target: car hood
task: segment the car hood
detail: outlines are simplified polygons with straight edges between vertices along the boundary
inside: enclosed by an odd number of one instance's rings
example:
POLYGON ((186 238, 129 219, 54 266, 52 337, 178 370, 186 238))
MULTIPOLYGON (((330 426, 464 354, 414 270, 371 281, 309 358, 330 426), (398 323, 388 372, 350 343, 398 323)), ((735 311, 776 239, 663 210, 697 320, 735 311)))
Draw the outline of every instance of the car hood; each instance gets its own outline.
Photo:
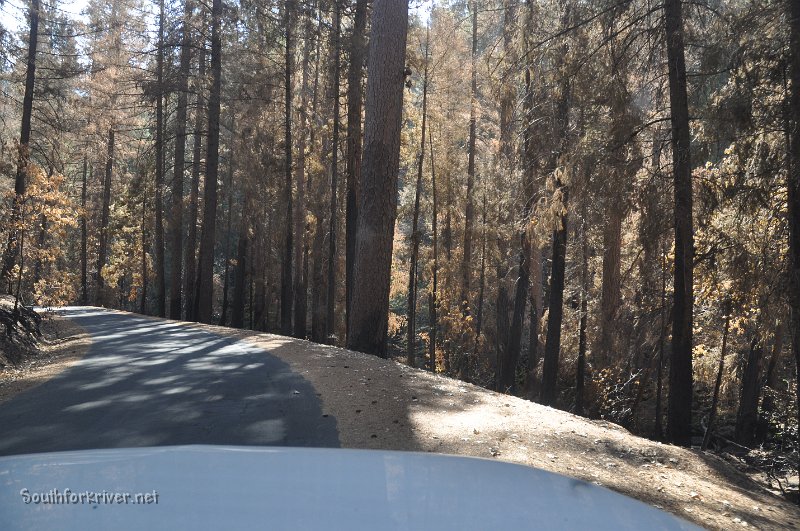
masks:
POLYGON ((699 529, 693 525, 643 503, 589 483, 529 467, 483 459, 404 452, 360 450, 214 446, 181 446, 63 452, 0 458, 0 530, 60 528, 65 530, 110 529, 286 529, 409 530, 578 529, 699 529))

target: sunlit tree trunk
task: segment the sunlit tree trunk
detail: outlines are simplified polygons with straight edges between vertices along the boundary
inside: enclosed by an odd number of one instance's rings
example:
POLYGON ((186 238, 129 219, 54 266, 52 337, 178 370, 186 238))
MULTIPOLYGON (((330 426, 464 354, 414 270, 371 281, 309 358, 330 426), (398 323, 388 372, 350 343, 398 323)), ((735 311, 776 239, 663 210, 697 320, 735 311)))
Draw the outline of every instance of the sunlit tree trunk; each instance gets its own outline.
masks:
POLYGON ((387 336, 391 258, 397 203, 397 176, 399 164, 406 44, 408 21, 408 0, 375 0, 370 44, 362 175, 359 203, 351 308, 351 332, 347 339, 348 348, 385 357, 387 336))

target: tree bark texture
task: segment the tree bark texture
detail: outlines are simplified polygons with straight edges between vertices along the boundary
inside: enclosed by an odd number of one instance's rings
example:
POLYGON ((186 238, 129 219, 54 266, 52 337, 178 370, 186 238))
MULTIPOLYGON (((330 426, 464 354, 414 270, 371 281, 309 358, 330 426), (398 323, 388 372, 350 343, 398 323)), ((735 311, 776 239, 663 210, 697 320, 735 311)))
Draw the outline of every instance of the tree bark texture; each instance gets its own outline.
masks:
POLYGON ((203 323, 210 323, 213 316, 213 272, 217 199, 217 186, 219 154, 221 74, 221 41, 220 30, 222 7, 222 0, 213 0, 212 10, 211 57, 211 69, 212 79, 209 97, 208 122, 208 132, 203 216, 198 273, 197 308, 197 320, 203 323))
POLYGON ((692 209, 692 192, 689 118, 681 0, 666 0, 664 2, 672 133, 674 196, 675 249, 672 347, 669 380, 668 421, 668 436, 672 443, 687 446, 691 443, 692 425, 692 334, 693 312, 693 265, 694 255, 692 209))
POLYGON ((375 0, 370 44, 362 173, 353 278, 351 333, 347 340, 348 348, 378 355, 384 357, 386 353, 391 255, 397 204, 397 177, 399 158, 408 17, 408 0, 375 0))
POLYGON ((346 162, 347 181, 346 214, 346 281, 345 285, 346 297, 346 334, 349 335, 349 315, 352 296, 353 268, 358 209, 358 193, 361 171, 362 143, 362 130, 361 119, 363 103, 362 88, 362 76, 366 50, 365 35, 367 19, 367 8, 368 0, 355 0, 354 22, 350 45, 350 62, 347 79, 348 83, 347 102, 348 109, 347 115, 346 162))

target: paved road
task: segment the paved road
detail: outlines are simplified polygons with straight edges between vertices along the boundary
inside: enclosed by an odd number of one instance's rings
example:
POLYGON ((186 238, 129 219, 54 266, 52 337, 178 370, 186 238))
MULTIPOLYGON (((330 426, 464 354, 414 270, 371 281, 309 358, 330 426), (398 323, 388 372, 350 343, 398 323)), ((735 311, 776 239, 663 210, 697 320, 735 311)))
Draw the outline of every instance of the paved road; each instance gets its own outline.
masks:
POLYGON ((260 348, 183 325, 86 307, 73 307, 61 310, 62 315, 74 320, 91 334, 93 344, 83 359, 54 378, 0 405, 0 455, 81 449, 196 444, 265 445, 339 447, 335 418, 322 416, 321 405, 313 387, 300 376, 292 372, 287 364, 260 348))

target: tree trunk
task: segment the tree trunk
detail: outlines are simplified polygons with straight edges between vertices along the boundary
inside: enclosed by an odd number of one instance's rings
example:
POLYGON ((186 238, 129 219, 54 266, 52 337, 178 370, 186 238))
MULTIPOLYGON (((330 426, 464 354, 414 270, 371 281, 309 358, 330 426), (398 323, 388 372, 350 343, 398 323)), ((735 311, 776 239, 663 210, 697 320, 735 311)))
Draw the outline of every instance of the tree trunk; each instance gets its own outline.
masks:
POLYGON ((666 306, 666 252, 663 248, 663 241, 661 253, 662 258, 661 269, 661 299, 659 337, 658 350, 659 348, 658 358, 655 411, 654 435, 657 440, 662 440, 664 436, 662 418, 663 371, 665 356, 665 347, 667 327, 666 306))
POLYGON ((518 57, 514 49, 514 36, 517 13, 516 0, 503 0, 504 19, 503 24, 503 51, 505 58, 505 70, 501 87, 500 104, 500 147, 499 152, 502 166, 504 170, 510 166, 513 160, 514 146, 512 139, 513 133, 512 120, 516 95, 514 86, 512 82, 516 73, 518 57))
POLYGON ((348 348, 385 357, 386 351, 391 256, 397 205, 397 176, 399 165, 400 140, 408 17, 408 0, 375 0, 369 56, 369 71, 367 91, 363 164, 363 180, 360 192, 353 281, 351 334, 347 339, 348 348))
POLYGON ((756 337, 752 340, 742 378, 739 408, 737 414, 735 430, 735 438, 738 443, 747 447, 751 446, 755 439, 755 433, 758 417, 758 404, 760 393, 760 373, 763 350, 760 336, 757 332, 756 337))
POLYGON ((294 211, 294 256, 293 303, 294 321, 293 336, 303 339, 306 335, 307 287, 306 268, 304 264, 304 256, 308 245, 306 225, 306 201, 305 197, 306 181, 306 138, 308 126, 308 98, 310 67, 310 57, 314 39, 313 19, 310 15, 306 17, 305 32, 305 38, 303 50, 303 65, 301 87, 301 103, 299 111, 299 122, 297 140, 297 162, 295 170, 295 179, 297 191, 296 207, 294 211))
POLYGON ((368 0, 355 0, 354 22, 350 46, 350 63, 348 72, 347 113, 346 162, 347 179, 346 218, 346 335, 349 335, 349 315, 352 296, 353 267, 357 221, 358 193, 361 171, 361 145, 362 83, 362 76, 366 49, 365 36, 368 0))
POLYGON ((227 195, 227 209, 224 248, 224 267, 223 280, 222 303, 221 313, 219 323, 222 327, 227 324, 227 317, 229 305, 230 272, 231 246, 231 234, 232 216, 233 190, 232 186, 233 182, 233 156, 229 162, 228 182, 225 191, 225 195, 227 195))
POLYGON ((485 286, 485 273, 486 251, 487 234, 486 229, 486 219, 487 213, 486 196, 484 191, 482 202, 482 235, 480 271, 479 275, 478 294, 476 317, 475 344, 475 351, 477 354, 478 342, 482 333, 483 319, 483 309, 485 286))
POLYGON ((30 145, 31 123, 36 73, 36 55, 38 40, 38 32, 40 4, 39 0, 31 0, 31 5, 29 9, 29 36, 26 69, 26 77, 23 104, 18 158, 11 221, 7 245, 4 253, 2 271, 0 275, 0 281, 6 280, 7 284, 7 293, 12 294, 13 288, 12 271, 21 250, 17 240, 22 237, 15 228, 21 219, 22 215, 22 202, 27 186, 27 168, 30 158, 30 145))
POLYGON ((109 129, 107 145, 107 156, 104 175, 100 223, 99 232, 98 258, 97 262, 95 304, 102 307, 104 300, 104 283, 102 275, 102 269, 106 263, 108 248, 108 228, 110 213, 111 183, 113 168, 113 164, 115 137, 113 126, 109 129))
POLYGON ((324 343, 326 336, 326 326, 325 322, 326 314, 325 308, 322 302, 324 283, 323 253, 324 241, 324 229, 323 227, 324 219, 319 215, 316 220, 313 247, 312 251, 314 260, 312 275, 312 332, 311 330, 312 341, 319 343, 324 343))
MULTIPOLYGON (((442 236, 445 249, 446 262, 451 264, 452 256, 452 209, 453 197, 452 182, 449 171, 445 171, 445 199, 446 203, 445 214, 445 222, 442 236)), ((450 275, 445 275, 445 285, 448 285, 448 282, 450 275)))
MULTIPOLYGON (((265 313, 266 305, 266 288, 268 273, 268 268, 265 263, 266 261, 265 255, 269 246, 269 236, 261 234, 256 230, 252 230, 247 233, 253 232, 250 250, 250 259, 252 266, 252 278, 254 285, 254 315, 253 330, 266 331, 266 317, 265 313)), ((262 221, 250 220, 250 227, 254 229, 257 226, 263 226, 267 225, 266 221, 270 215, 270 206, 264 203, 260 213, 262 221)), ((296 268, 299 268, 299 263, 295 262, 296 268)))
POLYGON ((508 391, 508 387, 502 382, 503 378, 504 365, 508 364, 503 360, 508 351, 509 333, 510 326, 509 321, 509 308, 510 304, 506 284, 503 280, 505 276, 502 265, 497 264, 497 270, 498 292, 495 304, 496 324, 495 359, 495 371, 494 390, 504 393, 508 391))
MULTIPOLYGON (((561 336, 561 327, 563 316, 563 296, 565 281, 565 265, 567 238, 567 218, 565 214, 560 221, 560 226, 553 232, 552 268, 550 282, 549 313, 542 378, 541 400, 543 404, 550 406, 554 405, 557 394, 557 383, 561 336)), ((564 187, 564 203, 566 204, 568 190, 564 187)))
POLYGON ((672 336, 672 354, 670 366, 668 414, 668 433, 670 441, 676 444, 687 446, 691 443, 692 425, 692 333, 693 311, 693 262, 694 256, 692 210, 692 195, 689 118, 681 4, 681 0, 664 0, 665 18, 670 95, 674 184, 675 260, 674 273, 674 302, 672 336))
POLYGON ((725 313, 725 321, 724 325, 720 358, 713 394, 711 407, 709 414, 708 422, 700 450, 706 450, 708 446, 714 423, 716 419, 718 400, 722 381, 729 329, 731 308, 730 302, 726 301, 723 308, 725 313))
POLYGON ((459 306, 462 310, 462 314, 467 315, 469 311, 470 265, 472 250, 472 228, 474 215, 473 192, 475 176, 475 162, 477 111, 477 1, 473 0, 470 7, 472 18, 471 84, 471 99, 469 133, 469 146, 467 180, 463 252, 461 267, 461 282, 459 302, 459 306))
POLYGON ((785 325, 783 320, 779 320, 776 325, 774 333, 772 350, 765 375, 764 382, 766 387, 759 415, 759 420, 756 432, 756 437, 759 442, 763 442, 767 439, 770 422, 770 418, 775 408, 773 394, 779 392, 778 372, 775 369, 782 352, 785 330, 785 325))
MULTIPOLYGON (((249 279, 248 308, 248 319, 249 329, 254 330, 254 284, 252 267, 252 263, 251 263, 249 279)), ((243 278, 243 282, 246 277, 243 276, 247 274, 247 270, 242 272, 243 278)), ((246 246, 245 249, 246 252, 246 246)))
POLYGON ((621 302, 620 283, 620 264, 622 228, 622 219, 623 215, 621 207, 617 205, 613 205, 606 210, 607 216, 603 231, 603 251, 599 342, 593 353, 594 362, 598 368, 609 366, 613 361, 616 345, 615 341, 617 322, 616 316, 621 302))
POLYGON ((294 0, 287 0, 285 7, 285 55, 284 88, 285 150, 285 169, 284 198, 286 206, 285 231, 285 243, 281 271, 281 334, 289 336, 292 332, 293 284, 293 254, 294 248, 292 176, 292 74, 294 58, 294 36, 292 30, 295 6, 294 0))
POLYGON ((527 258, 529 251, 525 237, 521 235, 521 245, 519 255, 519 275, 516 282, 511 325, 509 329, 507 346, 500 365, 499 392, 516 393, 516 371, 521 349, 522 330, 524 318, 524 311, 527 304, 527 297, 529 285, 529 272, 527 258))
MULTIPOLYGON (((87 220, 88 216, 87 209, 87 156, 84 154, 81 188, 81 296, 80 300, 82 305, 88 305, 88 243, 87 220)), ((145 188, 144 178, 142 181, 143 191, 145 188)))
POLYGON ((161 317, 166 317, 165 252, 164 242, 163 209, 164 164, 165 159, 163 134, 165 128, 163 106, 164 108, 164 82, 163 78, 164 66, 164 49, 165 13, 164 0, 159 0, 159 19, 157 61, 156 113, 155 150, 156 161, 154 210, 155 218, 154 266, 156 297, 156 316, 161 317))
MULTIPOLYGON (((537 159, 535 139, 534 116, 535 105, 533 79, 535 68, 529 35, 533 32, 534 22, 534 4, 528 0, 526 14, 526 25, 529 29, 524 42, 526 47, 525 92, 523 103, 523 114, 525 118, 523 132, 523 168, 525 179, 526 223, 534 213, 534 209, 539 191, 536 183, 537 159)), ((528 353, 530 368, 527 385, 529 397, 532 401, 537 395, 536 377, 540 347, 539 343, 540 317, 542 313, 543 300, 542 283, 542 246, 535 235, 530 235, 530 262, 529 266, 530 284, 529 348, 528 353)))
POLYGON ((196 315, 199 322, 211 323, 213 312, 213 268, 217 198, 217 185, 219 154, 221 71, 221 43, 220 30, 222 6, 222 0, 213 0, 212 9, 211 62, 212 83, 209 98, 208 123, 208 133, 203 217, 198 274, 197 309, 196 315))
MULTIPOLYGON (((792 353, 795 360, 797 381, 800 382, 800 2, 788 0, 788 12, 790 45, 788 54, 791 85, 788 104, 789 140, 788 167, 787 177, 790 272, 790 328, 792 353)), ((800 383, 796 387, 796 395, 798 420, 800 424, 800 383)))
POLYGON ((326 319, 329 336, 336 334, 336 315, 335 317, 337 256, 338 214, 338 154, 339 150, 340 114, 339 96, 340 86, 340 68, 341 50, 340 41, 341 29, 340 0, 334 0, 334 12, 332 46, 334 55, 333 62, 333 82, 331 93, 333 100, 333 124, 331 154, 331 182, 330 197, 329 236, 327 291, 327 314, 326 319))
MULTIPOLYGON (((47 238, 47 218, 45 214, 40 214, 38 222, 39 226, 39 231, 37 241, 37 251, 43 251, 47 238)), ((42 275, 42 261, 38 252, 34 263, 33 282, 34 287, 41 279, 42 275)))
MULTIPOLYGON (((560 193, 564 214, 560 216, 553 232, 552 265, 550 281, 548 325, 542 374, 541 401, 546 405, 553 406, 556 400, 561 338, 561 327, 563 316, 563 295, 564 289, 567 240, 567 227, 569 187, 556 177, 556 190, 560 193)), ((556 109, 556 133, 559 144, 558 150, 554 155, 552 165, 555 169, 560 162, 561 155, 566 151, 569 122, 570 98, 571 89, 569 76, 563 73, 559 89, 559 98, 556 109)), ((562 18, 562 28, 568 28, 570 19, 570 7, 568 3, 562 18)), ((564 61, 569 50, 568 44, 564 43, 560 61, 564 61)))
POLYGON ((148 268, 147 251, 147 205, 148 201, 146 179, 146 172, 142 166, 140 169, 140 177, 142 185, 142 202, 141 225, 141 266, 142 286, 139 312, 143 315, 147 313, 148 268))
POLYGON ((172 186, 171 235, 171 258, 169 312, 170 319, 180 319, 182 311, 182 296, 183 228, 184 173, 186 163, 185 156, 188 88, 189 74, 191 58, 191 38, 190 21, 194 8, 193 1, 185 0, 182 27, 182 35, 178 87, 178 97, 176 115, 175 154, 174 172, 172 186))
POLYGON ((430 370, 435 373, 436 371, 436 347, 438 327, 437 308, 438 303, 437 299, 438 281, 438 228, 437 224, 438 210, 436 182, 434 160, 434 155, 432 137, 432 133, 429 133, 430 154, 431 164, 431 172, 432 212, 431 216, 432 230, 432 279, 428 305, 429 309, 430 331, 429 356, 430 370))
POLYGON ((579 328, 579 342, 576 371, 575 415, 584 415, 585 369, 586 363, 587 337, 588 299, 589 284, 588 265, 589 253, 588 238, 586 227, 586 213, 584 208, 584 212, 581 229, 582 260, 581 265, 581 298, 579 328))
MULTIPOLYGON (((307 297, 309 273, 309 245, 308 238, 310 235, 307 229, 305 231, 305 241, 303 249, 302 266, 302 283, 300 286, 303 296, 296 300, 295 315, 301 317, 301 328, 296 328, 296 337, 303 338, 307 337, 307 297)), ((294 322, 297 324, 297 320, 294 322)))
MULTIPOLYGON (((244 328, 244 322, 245 290, 248 262, 248 234, 249 226, 248 216, 243 215, 240 224, 237 249, 237 261, 235 271, 233 297, 231 308, 231 327, 238 328, 244 328)), ((242 212, 246 211, 247 200, 245 199, 245 208, 242 212)))
MULTIPOLYGON (((204 124, 203 101, 203 94, 206 65, 205 43, 200 36, 197 43, 199 47, 198 68, 198 77, 196 85, 197 93, 195 115, 193 155, 189 209, 189 218, 185 257, 184 291, 186 319, 191 321, 196 320, 195 308, 196 292, 195 294, 197 263, 197 233, 200 173, 201 169, 203 129, 204 124)), ((201 6, 202 14, 202 27, 205 27, 206 19, 205 9, 201 6)))
POLYGON ((415 343, 416 339, 417 272, 420 237, 418 230, 420 200, 424 162, 427 110, 428 68, 429 50, 429 31, 426 40, 423 84, 422 119, 421 128, 421 139, 418 160, 416 187, 411 236, 411 253, 409 269, 408 302, 408 326, 407 349, 407 362, 409 366, 415 367, 416 351, 415 343))

